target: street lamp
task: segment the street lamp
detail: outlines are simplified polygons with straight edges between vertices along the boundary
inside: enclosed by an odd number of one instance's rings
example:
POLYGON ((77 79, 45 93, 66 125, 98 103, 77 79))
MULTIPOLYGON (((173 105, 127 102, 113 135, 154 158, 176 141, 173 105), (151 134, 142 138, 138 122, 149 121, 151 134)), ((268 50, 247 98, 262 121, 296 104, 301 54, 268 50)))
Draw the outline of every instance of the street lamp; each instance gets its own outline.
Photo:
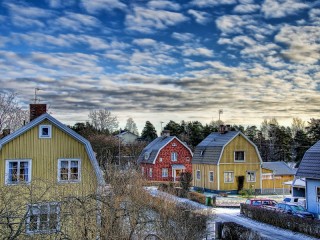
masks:
POLYGON ((219 115, 219 122, 220 120, 220 114, 223 114, 223 109, 219 109, 219 113, 218 111, 219 115))

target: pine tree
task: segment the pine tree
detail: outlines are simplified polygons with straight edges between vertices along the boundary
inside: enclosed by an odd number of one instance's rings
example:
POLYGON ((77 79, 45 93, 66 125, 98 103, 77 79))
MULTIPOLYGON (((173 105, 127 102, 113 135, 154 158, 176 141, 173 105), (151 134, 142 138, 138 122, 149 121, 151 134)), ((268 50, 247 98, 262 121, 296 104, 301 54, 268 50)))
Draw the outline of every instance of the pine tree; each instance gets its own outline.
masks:
POLYGON ((143 130, 142 131, 141 138, 146 141, 150 142, 156 138, 158 137, 157 134, 157 133, 154 126, 153 125, 150 121, 146 121, 146 123, 143 130))

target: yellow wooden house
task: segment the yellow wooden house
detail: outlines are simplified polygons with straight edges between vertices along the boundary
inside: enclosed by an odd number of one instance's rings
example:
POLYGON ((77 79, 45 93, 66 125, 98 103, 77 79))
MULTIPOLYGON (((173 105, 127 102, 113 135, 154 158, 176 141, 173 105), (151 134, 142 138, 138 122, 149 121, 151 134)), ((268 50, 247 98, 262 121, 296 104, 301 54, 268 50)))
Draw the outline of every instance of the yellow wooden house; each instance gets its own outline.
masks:
POLYGON ((295 180, 294 179, 295 173, 296 171, 288 166, 285 162, 279 161, 275 162, 263 162, 262 167, 262 193, 265 194, 290 194, 291 189, 291 185, 283 184, 286 182, 295 180))
MULTIPOLYGON (((13 208, 14 210, 11 216, 14 223, 12 226, 18 226, 15 231, 20 234, 39 236, 39 234, 47 234, 61 233, 63 231, 67 232, 61 214, 62 211, 66 210, 70 216, 72 213, 72 199, 78 199, 82 197, 96 194, 99 188, 105 185, 105 182, 94 153, 89 142, 81 136, 45 112, 39 116, 34 116, 32 121, 18 130, 0 140, 0 189, 2 198, 0 202, 1 210, 13 208), (62 209, 67 206, 68 209, 62 209)), ((8 234, 6 227, 0 227, 0 235, 8 234)), ((31 109, 31 114, 37 113, 37 110, 31 109)), ((39 107, 34 104, 34 108, 39 107)))
POLYGON ((224 129, 222 131, 213 133, 206 137, 195 149, 192 161, 193 183, 194 188, 196 189, 208 191, 215 193, 223 192, 236 193, 242 189, 253 189, 260 192, 262 187, 261 169, 262 161, 256 145, 247 138, 244 134, 239 131, 228 131, 224 129))

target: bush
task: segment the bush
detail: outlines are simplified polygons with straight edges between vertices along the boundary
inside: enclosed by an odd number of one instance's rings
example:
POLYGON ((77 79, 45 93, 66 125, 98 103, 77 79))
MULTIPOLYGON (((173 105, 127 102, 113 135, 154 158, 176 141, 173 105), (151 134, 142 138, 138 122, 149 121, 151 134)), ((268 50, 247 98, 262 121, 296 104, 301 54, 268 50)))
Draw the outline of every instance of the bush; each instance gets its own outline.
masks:
POLYGON ((279 227, 301 233, 310 235, 315 237, 320 238, 320 223, 316 220, 302 218, 284 213, 276 211, 273 209, 264 208, 252 206, 245 204, 240 204, 240 212, 246 216, 258 221, 273 225, 279 227))
POLYGON ((199 203, 204 204, 206 203, 206 196, 204 194, 196 192, 188 192, 187 197, 187 198, 191 200, 199 203))

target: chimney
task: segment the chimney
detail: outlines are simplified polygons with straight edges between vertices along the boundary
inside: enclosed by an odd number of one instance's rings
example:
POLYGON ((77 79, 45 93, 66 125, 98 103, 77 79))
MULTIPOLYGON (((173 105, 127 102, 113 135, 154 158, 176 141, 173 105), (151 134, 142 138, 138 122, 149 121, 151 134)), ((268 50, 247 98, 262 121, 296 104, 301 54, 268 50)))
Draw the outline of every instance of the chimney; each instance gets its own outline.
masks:
POLYGON ((36 118, 47 112, 46 104, 30 104, 30 122, 36 118))
POLYGON ((163 130, 161 134, 161 136, 164 136, 169 137, 170 135, 170 130, 163 130))
POLYGON ((3 131, 2 138, 8 136, 10 133, 10 129, 3 129, 3 131))
POLYGON ((225 132, 225 126, 224 125, 220 125, 219 128, 219 132, 220 134, 224 134, 225 132))

